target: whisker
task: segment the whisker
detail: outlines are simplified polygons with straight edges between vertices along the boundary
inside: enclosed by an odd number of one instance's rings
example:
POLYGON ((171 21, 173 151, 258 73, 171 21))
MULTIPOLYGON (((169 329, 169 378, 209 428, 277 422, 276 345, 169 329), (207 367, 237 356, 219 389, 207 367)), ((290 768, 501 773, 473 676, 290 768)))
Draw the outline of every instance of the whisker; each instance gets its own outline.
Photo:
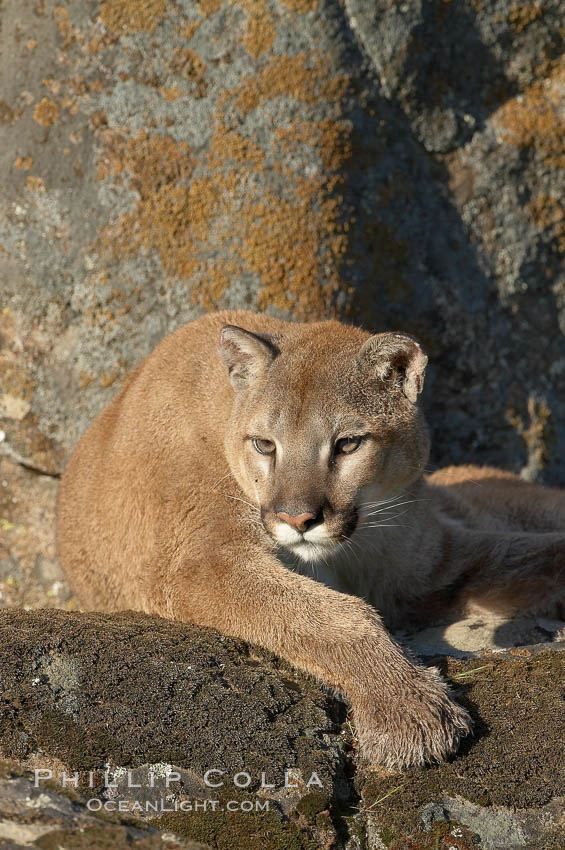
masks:
POLYGON ((355 551, 356 547, 358 549, 362 556, 366 550, 359 542, 350 538, 345 538, 346 542, 349 544, 351 551, 352 556, 355 556, 356 552, 355 551))
POLYGON ((232 473, 231 471, 227 473, 216 482, 212 488, 213 492, 219 484, 224 480, 233 474, 232 473))
POLYGON ((351 540, 344 535, 341 535, 343 548, 347 558, 348 565, 352 563, 352 559, 355 554, 354 548, 351 540))
POLYGON ((392 527, 397 528, 401 527, 406 528, 413 528, 413 526, 404 524, 392 523, 376 523, 365 526, 365 528, 370 529, 377 528, 392 527))
POLYGON ((226 494, 220 494, 222 495, 226 498, 232 499, 243 503, 247 505, 252 508, 252 509, 258 513, 259 513, 259 508, 258 508, 254 505, 246 500, 245 500, 241 498, 226 494))
MULTIPOLYGON (((388 516, 383 518, 383 520, 379 520, 370 522, 363 522, 360 526, 360 530, 367 528, 372 528, 389 527, 398 526, 398 524, 391 524, 390 520, 391 521, 407 513, 408 513, 409 509, 404 510, 392 516, 388 516), (386 519, 386 522, 382 521, 386 519)), ((410 527, 409 525, 404 527, 410 527)))
POLYGON ((359 504, 359 507, 374 507, 386 504, 391 502, 407 494, 403 491, 402 491, 387 499, 378 500, 373 502, 364 502, 359 504))
POLYGON ((378 513, 385 512, 405 505, 423 501, 431 501, 428 499, 412 499, 392 504, 378 509, 370 512, 365 516, 372 516, 378 513))

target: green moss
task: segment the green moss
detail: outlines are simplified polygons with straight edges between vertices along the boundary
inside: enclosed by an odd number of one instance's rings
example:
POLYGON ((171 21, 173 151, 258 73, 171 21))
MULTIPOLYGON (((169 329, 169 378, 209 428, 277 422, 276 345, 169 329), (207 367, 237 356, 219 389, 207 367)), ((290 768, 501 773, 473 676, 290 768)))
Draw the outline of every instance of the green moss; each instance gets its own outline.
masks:
POLYGON ((293 822, 283 822, 276 812, 247 813, 222 811, 214 812, 204 812, 176 813, 164 815, 151 823, 156 828, 173 832, 182 837, 206 843, 215 850, 280 850, 314 850, 316 844, 293 822))
POLYGON ((325 794, 317 792, 313 792, 306 795, 301 799, 296 808, 296 811, 305 816, 306 818, 311 819, 320 812, 330 808, 330 798, 325 794))
POLYGON ((226 805, 229 800, 254 800, 253 795, 231 790, 219 795, 215 812, 210 809, 188 812, 168 813, 151 822, 153 827, 173 832, 181 837, 205 843, 215 850, 291 850, 317 850, 321 846, 335 846, 338 839, 344 844, 351 834, 329 796, 317 792, 307 793, 287 819, 281 814, 276 803, 270 800, 268 810, 244 812, 227 810, 226 805))
POLYGON ((6 685, 5 697, 14 698, 14 710, 4 712, 0 721, 1 742, 6 756, 19 759, 38 751, 60 761, 68 772, 96 770, 97 781, 106 763, 128 767, 161 761, 202 774, 214 760, 220 729, 231 729, 231 742, 225 747, 223 768, 231 775, 245 768, 253 777, 255 791, 261 771, 267 770, 272 781, 280 783, 286 768, 296 766, 307 779, 315 771, 328 792, 335 783, 347 787, 338 753, 342 747, 333 700, 313 682, 283 667, 270 669, 268 656, 263 664, 246 660, 244 645, 227 640, 218 645, 217 633, 137 615, 78 615, 65 612, 22 612, 15 609, 3 613, 6 639, 0 653, 0 665, 6 685), (48 677, 41 677, 37 686, 29 686, 30 668, 35 677, 38 663, 50 669, 53 656, 79 670, 81 684, 78 690, 66 681, 55 687, 48 677), (313 727, 333 736, 334 748, 322 743, 319 735, 308 733, 313 727), (136 647, 136 677, 131 677, 131 645, 136 647), (33 632, 33 642, 21 637, 33 632), (8 634, 13 634, 14 643, 8 643, 8 634), (174 659, 174 663, 162 664, 164 659, 174 659))
POLYGON ((383 844, 388 848, 394 839, 394 834, 393 830, 386 826, 379 832, 379 836, 383 844))
POLYGON ((42 836, 36 840, 35 845, 42 850, 59 850, 63 847, 67 850, 128 850, 132 845, 151 850, 158 847, 158 842, 162 844, 160 836, 156 840, 153 836, 133 842, 126 829, 120 826, 110 827, 103 827, 93 826, 77 831, 69 829, 54 830, 42 836))
POLYGON ((18 763, 19 762, 8 759, 0 761, 0 779, 8 779, 17 776, 24 775, 25 772, 18 763))
POLYGON ((354 815, 355 816, 344 817, 344 821, 346 832, 348 837, 357 839, 359 850, 366 850, 367 844, 367 836, 366 825, 364 817, 358 814, 354 815))
POLYGON ((74 769, 87 771, 105 764, 108 759, 113 760, 119 753, 115 740, 111 733, 105 729, 89 729, 88 741, 85 737, 84 728, 75 722, 68 714, 55 710, 47 710, 43 714, 36 732, 37 741, 40 746, 50 753, 63 759, 68 758, 68 753, 72 752, 74 757, 72 763, 74 769))
MULTIPOLYGON (((398 781, 393 777, 362 768, 354 780, 384 844, 391 850, 405 850, 412 846, 418 850, 444 850, 445 838, 456 824, 445 822, 434 823, 432 831, 426 832, 419 813, 425 804, 441 801, 445 797, 461 797, 483 807, 506 806, 512 809, 539 809, 561 794, 565 783, 565 767, 558 744, 562 735, 562 695, 559 683, 563 681, 565 653, 546 651, 534 656, 524 649, 522 656, 494 658, 475 672, 461 678, 455 675, 477 668, 477 660, 447 660, 445 672, 456 689, 455 697, 471 711, 475 721, 475 737, 463 742, 457 755, 441 765, 407 771, 402 777, 403 787, 396 793, 376 805, 398 781)), ((472 835, 461 826, 462 836, 452 843, 460 850, 473 847, 472 835)), ((556 844, 562 850, 565 844, 556 844)))

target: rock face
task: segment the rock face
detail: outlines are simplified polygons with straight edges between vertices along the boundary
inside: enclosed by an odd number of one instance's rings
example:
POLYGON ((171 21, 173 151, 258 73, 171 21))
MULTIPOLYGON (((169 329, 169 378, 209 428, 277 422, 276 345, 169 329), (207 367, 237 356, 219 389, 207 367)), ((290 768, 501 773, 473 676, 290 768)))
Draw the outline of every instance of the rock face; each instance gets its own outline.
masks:
POLYGON ((57 6, 53 0, 24 0, 3 5, 1 42, 0 165, 3 173, 0 231, 1 410, 8 451, 35 467, 56 473, 81 432, 129 372, 166 332, 206 309, 250 306, 306 320, 338 314, 379 329, 402 328, 419 336, 432 356, 426 399, 434 426, 434 463, 468 460, 501 464, 552 484, 565 482, 565 310, 563 178, 564 173, 562 10, 559 0, 538 3, 357 0, 180 0, 76 0, 57 6))
POLYGON ((565 653, 532 647, 512 651, 504 658, 491 655, 464 661, 449 659, 441 664, 444 673, 457 688, 458 699, 470 707, 475 721, 474 739, 463 745, 459 754, 450 762, 429 770, 410 771, 394 779, 360 771, 357 777, 367 811, 369 834, 382 841, 389 850, 430 850, 453 847, 457 850, 470 850, 478 846, 490 850, 513 850, 518 847, 533 850, 560 850, 565 847, 565 764, 563 758, 564 709, 563 676, 565 668, 565 653))
POLYGON ((0 473, 0 603, 66 604, 68 593, 55 564, 52 525, 56 487, 11 465, 58 476, 78 437, 132 369, 165 333, 210 308, 252 307, 304 320, 338 315, 376 329, 402 328, 420 337, 431 357, 424 399, 433 428, 433 463, 470 462, 499 464, 546 483, 565 483, 565 217, 562 205, 565 169, 561 11, 559 0, 530 3, 360 0, 183 0, 76 0, 59 6, 52 0, 24 0, 3 5, 0 38, 0 196, 0 448, 5 456, 0 473))
POLYGON ((43 850, 57 850, 63 846, 72 850, 103 850, 128 850, 132 846, 141 850, 210 850, 205 845, 189 841, 140 823, 132 824, 131 819, 91 813, 79 795, 61 791, 53 781, 50 787, 35 783, 35 777, 8 763, 0 763, 0 846, 14 850, 31 847, 43 850))
POLYGON ((103 769, 108 761, 115 769, 123 765, 163 762, 190 769, 196 777, 202 777, 208 768, 221 768, 230 777, 242 769, 252 772, 254 790, 264 770, 280 785, 286 768, 296 770, 307 779, 315 769, 329 793, 348 787, 343 775, 339 704, 326 696, 313 683, 283 668, 278 675, 276 659, 256 657, 245 646, 211 631, 136 614, 113 615, 68 613, 61 611, 24 612, 14 609, 2 612, 2 663, 3 701, 2 756, 25 761, 47 753, 75 770, 103 769), (8 705, 14 698, 27 704, 23 711, 10 711, 8 705), (17 646, 11 640, 19 634, 17 646))
POLYGON ((49 476, 39 475, 0 455, 0 606, 26 605, 36 607, 68 604, 70 593, 65 577, 56 558, 55 547, 55 509, 58 482, 49 476))
POLYGON ((89 799, 102 801, 103 813, 125 800, 133 815, 153 817, 153 825, 177 834, 176 817, 186 837, 194 837, 200 823, 200 839, 221 847, 234 829, 246 834, 249 848, 263 848, 270 832, 280 834, 281 846, 301 847, 300 841, 336 833, 328 814, 318 825, 300 821, 313 806, 317 813, 327 810, 329 799, 344 807, 356 797, 350 779, 346 736, 341 732, 345 716, 344 705, 273 657, 207 630, 134 614, 107 615, 9 609, 0 615, 0 755, 30 769, 51 770, 55 789, 60 790, 63 771, 70 777, 77 771, 77 787, 66 785, 89 799), (202 800, 207 806, 187 815, 179 806, 202 800), (249 800, 262 808, 250 812, 240 806, 249 800), (232 800, 237 807, 233 813, 224 810, 232 800))
POLYGON ((218 850, 309 850, 313 847, 433 850, 484 848, 488 850, 564 850, 565 770, 562 757, 564 654, 559 643, 546 650, 519 649, 510 654, 440 662, 444 672, 475 718, 475 736, 450 763, 397 776, 359 762, 353 726, 347 721, 344 704, 272 656, 207 630, 130 613, 110 615, 10 609, 0 612, 0 755, 18 769, 0 774, 0 837, 39 847, 122 847, 138 841, 150 850, 161 840, 172 841, 171 850, 195 839, 218 850), (82 828, 84 843, 76 836, 82 828))

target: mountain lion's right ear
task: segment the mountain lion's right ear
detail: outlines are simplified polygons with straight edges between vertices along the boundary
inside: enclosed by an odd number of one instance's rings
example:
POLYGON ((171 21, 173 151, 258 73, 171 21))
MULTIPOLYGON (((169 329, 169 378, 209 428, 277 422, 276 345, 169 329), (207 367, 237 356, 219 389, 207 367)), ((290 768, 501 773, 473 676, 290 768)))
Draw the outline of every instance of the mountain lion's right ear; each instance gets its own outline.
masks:
POLYGON ((368 339, 362 347, 358 358, 359 364, 369 367, 377 379, 388 384, 401 386, 404 394, 412 403, 416 402, 418 394, 422 391, 425 371, 428 360, 417 340, 408 335, 388 332, 374 335, 368 339))
POLYGON ((234 389, 239 390, 255 377, 262 374, 277 354, 277 350, 269 340, 239 327, 231 325, 226 325, 221 329, 218 349, 221 355, 226 363, 229 377, 234 389))

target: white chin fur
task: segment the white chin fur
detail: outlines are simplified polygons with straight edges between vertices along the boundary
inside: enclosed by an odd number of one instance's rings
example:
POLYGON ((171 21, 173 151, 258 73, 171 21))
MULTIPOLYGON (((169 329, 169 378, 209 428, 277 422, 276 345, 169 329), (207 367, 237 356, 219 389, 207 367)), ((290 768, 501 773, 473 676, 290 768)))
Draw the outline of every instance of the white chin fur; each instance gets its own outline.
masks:
POLYGON ((326 527, 324 523, 314 526, 311 530, 307 530, 304 535, 304 539, 309 543, 314 544, 319 544, 323 546, 333 545, 333 542, 329 536, 326 527))
POLYGON ((324 524, 317 525, 303 535, 285 523, 278 523, 274 530, 274 536, 277 542, 286 547, 302 560, 309 562, 317 561, 326 556, 334 549, 336 544, 328 535, 324 524))
POLYGON ((320 560, 329 554, 335 548, 335 544, 322 546, 305 541, 300 543, 288 546, 289 549, 302 560, 306 562, 315 562, 320 560))
POLYGON ((277 524, 273 532, 273 535, 276 541, 282 545, 287 546, 291 546, 294 544, 300 544, 303 540, 302 534, 292 528, 287 524, 282 522, 277 524))

